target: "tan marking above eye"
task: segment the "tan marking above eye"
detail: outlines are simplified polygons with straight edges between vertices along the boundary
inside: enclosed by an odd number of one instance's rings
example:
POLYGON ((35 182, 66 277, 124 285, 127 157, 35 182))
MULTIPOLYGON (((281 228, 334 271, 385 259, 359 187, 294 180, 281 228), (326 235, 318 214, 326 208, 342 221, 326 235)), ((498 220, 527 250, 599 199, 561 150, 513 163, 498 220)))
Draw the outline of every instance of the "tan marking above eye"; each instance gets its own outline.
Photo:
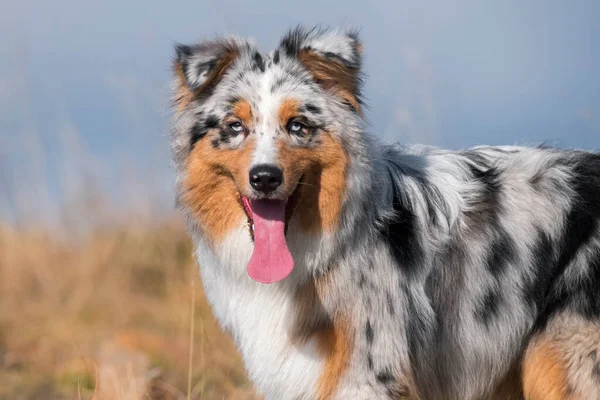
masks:
MULTIPOLYGON (((249 128, 252 124, 253 113, 251 105, 249 101, 243 99, 236 102, 233 107, 233 113, 240 121, 245 127, 249 128)), ((230 121, 233 122, 235 121, 230 121)))
POLYGON ((280 106, 279 111, 279 118, 280 126, 286 127, 291 118, 295 117, 298 113, 299 103, 296 99, 289 98, 284 100, 280 106))

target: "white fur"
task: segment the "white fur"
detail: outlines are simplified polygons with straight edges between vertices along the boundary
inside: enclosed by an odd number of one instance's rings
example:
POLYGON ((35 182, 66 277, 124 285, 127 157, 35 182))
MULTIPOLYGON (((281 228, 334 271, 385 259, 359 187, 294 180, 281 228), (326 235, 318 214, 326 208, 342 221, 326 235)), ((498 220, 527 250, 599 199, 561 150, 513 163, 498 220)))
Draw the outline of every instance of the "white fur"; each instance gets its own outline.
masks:
POLYGON ((275 137, 277 134, 277 117, 275 112, 277 109, 275 96, 269 91, 273 80, 273 73, 266 73, 260 77, 260 86, 258 96, 258 116, 256 132, 258 134, 256 148, 253 157, 252 166, 263 164, 276 164, 276 158, 275 137))
POLYGON ((274 136, 265 133, 258 136, 256 142, 256 149, 255 149, 250 169, 251 168, 258 165, 265 164, 276 164, 276 157, 275 140, 274 136))
POLYGON ((355 50, 355 40, 345 34, 343 34, 333 31, 323 35, 317 36, 309 39, 305 45, 305 47, 309 47, 323 54, 333 54, 349 62, 353 63, 357 61, 357 56, 355 50))
POLYGON ((318 379, 322 372, 323 362, 315 341, 311 339, 303 345, 290 343, 289 336, 295 316, 293 293, 302 273, 298 269, 287 279, 278 283, 267 285, 253 281, 247 274, 245 267, 251 255, 253 247, 245 221, 240 221, 240 228, 232 232, 213 252, 199 236, 195 237, 196 251, 206 295, 213 307, 214 313, 224 328, 231 332, 245 362, 248 374, 259 392, 265 395, 265 399, 314 399, 318 379))

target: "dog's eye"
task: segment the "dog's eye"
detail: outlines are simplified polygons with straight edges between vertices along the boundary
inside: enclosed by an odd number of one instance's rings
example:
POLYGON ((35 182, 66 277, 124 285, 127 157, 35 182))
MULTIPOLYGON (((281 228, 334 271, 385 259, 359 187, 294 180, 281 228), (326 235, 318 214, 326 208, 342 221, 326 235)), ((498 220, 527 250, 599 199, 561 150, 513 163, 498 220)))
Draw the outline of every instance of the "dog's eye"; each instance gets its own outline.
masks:
POLYGON ((305 125, 297 121, 293 121, 288 124, 288 128, 289 133, 297 135, 303 135, 307 133, 309 128, 305 125))
POLYGON ((239 122, 234 122, 230 124, 229 123, 229 127, 233 132, 240 133, 244 131, 244 129, 243 125, 239 122))

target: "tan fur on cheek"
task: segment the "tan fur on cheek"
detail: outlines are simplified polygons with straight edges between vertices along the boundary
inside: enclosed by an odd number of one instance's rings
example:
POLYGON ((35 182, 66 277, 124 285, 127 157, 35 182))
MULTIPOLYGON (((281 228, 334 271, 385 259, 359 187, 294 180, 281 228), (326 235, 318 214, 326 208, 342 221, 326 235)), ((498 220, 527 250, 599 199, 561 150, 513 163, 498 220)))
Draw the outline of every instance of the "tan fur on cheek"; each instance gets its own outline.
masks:
POLYGON ((253 142, 245 143, 239 150, 224 150, 214 149, 207 137, 196 144, 188 159, 186 175, 182 185, 183 192, 181 200, 199 222, 210 241, 214 244, 221 242, 227 233, 240 226, 240 222, 244 220, 245 215, 240 199, 238 188, 247 185, 248 170, 252 152, 254 147, 253 142))
POLYGON ((560 353, 550 341, 535 343, 527 352, 523 364, 522 376, 525 399, 530 400, 564 400, 569 399, 567 388, 567 367, 564 360, 560 357, 560 353))
POLYGON ((302 229, 310 233, 331 232, 337 228, 346 191, 346 177, 348 158, 340 142, 332 137, 328 132, 322 132, 319 145, 315 148, 292 148, 280 143, 278 151, 279 161, 283 165, 285 176, 283 181, 296 183, 303 175, 303 181, 299 189, 299 196, 294 215, 298 216, 302 229))

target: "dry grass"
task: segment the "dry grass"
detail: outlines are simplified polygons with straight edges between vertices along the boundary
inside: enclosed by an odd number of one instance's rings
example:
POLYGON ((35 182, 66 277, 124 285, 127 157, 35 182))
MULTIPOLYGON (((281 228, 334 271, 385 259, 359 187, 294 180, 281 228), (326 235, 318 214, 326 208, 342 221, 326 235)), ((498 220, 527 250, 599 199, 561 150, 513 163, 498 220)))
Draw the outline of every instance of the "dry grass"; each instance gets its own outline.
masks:
MULTIPOLYGON (((191 257, 192 248, 181 221, 175 218, 143 226, 138 222, 98 228, 75 241, 57 237, 50 231, 0 226, 0 399, 63 399, 100 398, 106 366, 122 355, 136 361, 152 382, 148 390, 138 387, 136 394, 143 398, 184 399, 254 399, 253 391, 246 379, 239 357, 229 339, 220 331, 203 296, 200 283, 197 279, 197 267, 191 257)), ((113 373, 118 397, 129 398, 133 396, 122 387, 133 382, 137 373, 129 364, 125 372, 113 373)))

